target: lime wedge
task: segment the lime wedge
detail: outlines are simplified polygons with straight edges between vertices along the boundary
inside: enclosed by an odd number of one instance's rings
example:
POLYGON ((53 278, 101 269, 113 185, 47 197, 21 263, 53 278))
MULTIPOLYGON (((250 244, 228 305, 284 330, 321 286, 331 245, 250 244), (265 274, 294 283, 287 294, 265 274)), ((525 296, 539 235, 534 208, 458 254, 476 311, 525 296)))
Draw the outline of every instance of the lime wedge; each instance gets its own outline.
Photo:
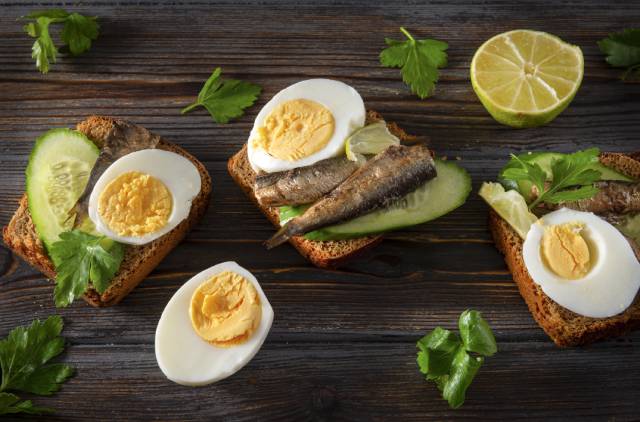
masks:
POLYGON ((400 144, 400 140, 388 130, 386 123, 382 120, 363 127, 357 130, 347 138, 345 145, 345 150, 347 158, 352 161, 365 161, 364 155, 368 155, 377 154, 387 148, 388 146, 400 144))
POLYGON ((564 42, 556 36, 542 32, 527 30, 515 30, 497 35, 485 42, 476 52, 471 63, 470 74, 474 90, 487 111, 499 122, 509 126, 519 128, 539 126, 551 121, 568 106, 580 86, 583 76, 584 60, 580 48, 564 42))
POLYGON ((505 191, 502 185, 498 183, 484 182, 480 188, 479 195, 504 219, 510 224, 520 237, 524 239, 531 225, 539 219, 534 214, 530 212, 523 196, 519 194, 516 190, 505 191))

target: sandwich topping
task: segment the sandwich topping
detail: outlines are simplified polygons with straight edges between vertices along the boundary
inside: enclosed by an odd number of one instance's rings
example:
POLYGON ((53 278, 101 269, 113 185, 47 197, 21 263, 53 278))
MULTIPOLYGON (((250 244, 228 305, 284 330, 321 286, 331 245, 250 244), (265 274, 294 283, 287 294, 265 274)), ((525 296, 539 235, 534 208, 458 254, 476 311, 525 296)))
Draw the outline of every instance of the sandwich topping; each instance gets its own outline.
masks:
POLYGON ((640 288, 640 263, 634 249, 640 236, 632 225, 626 224, 638 215, 638 183, 627 176, 603 165, 599 160, 599 150, 593 148, 569 154, 549 153, 533 153, 514 156, 500 173, 500 183, 484 183, 479 193, 487 202, 523 239, 522 256, 528 274, 547 296, 561 306, 579 315, 594 318, 608 318, 623 312, 633 303, 640 288))
POLYGON ((194 386, 206 385, 231 376, 249 362, 260 349, 270 330, 274 316, 273 310, 258 281, 252 273, 234 262, 223 262, 196 274, 179 288, 165 307, 157 326, 155 338, 155 353, 160 369, 170 380, 183 385, 194 386))
POLYGON ((283 103, 274 108, 266 118, 263 125, 257 128, 257 136, 253 141, 256 148, 262 149, 271 155, 282 160, 293 161, 309 156, 325 148, 334 133, 335 125, 334 117, 331 111, 316 101, 304 99, 295 99, 283 103))
POLYGON ((166 225, 172 210, 173 202, 171 194, 167 187, 159 180, 148 174, 132 171, 120 175, 110 182, 99 196, 98 211, 108 227, 119 235, 126 236, 139 236, 157 231, 166 225))
POLYGON ((192 295, 189 312, 193 328, 201 338, 216 346, 227 347, 246 342, 259 326, 261 318, 262 308, 257 290, 249 280, 237 273, 229 271, 225 271, 211 277, 200 285, 192 295))
POLYGON ((541 243, 541 253, 544 262, 554 273, 563 278, 570 280, 575 280, 584 277, 591 268, 591 255, 588 244, 583 234, 585 228, 584 223, 571 222, 563 224, 547 226, 544 230, 541 243))

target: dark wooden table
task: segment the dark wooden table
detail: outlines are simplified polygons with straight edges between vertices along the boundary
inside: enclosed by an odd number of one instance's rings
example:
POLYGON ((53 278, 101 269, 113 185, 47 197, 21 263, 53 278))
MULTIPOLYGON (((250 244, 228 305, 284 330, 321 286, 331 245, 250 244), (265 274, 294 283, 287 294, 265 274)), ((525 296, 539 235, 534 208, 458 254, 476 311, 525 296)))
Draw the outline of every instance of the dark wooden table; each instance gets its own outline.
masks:
POLYGON ((205 163, 214 181, 213 197, 206 217, 177 249, 117 307, 96 310, 81 301, 59 311, 53 305, 51 284, 2 246, 0 250, 0 335, 21 324, 57 313, 63 316, 69 346, 62 360, 77 367, 77 374, 54 396, 36 399, 39 404, 56 407, 58 420, 104 419, 179 420, 373 420, 518 419, 637 420, 640 416, 640 333, 586 347, 558 350, 532 319, 486 229, 486 207, 476 194, 480 181, 493 179, 509 153, 531 149, 569 151, 594 145, 610 151, 640 150, 640 86, 617 81, 620 71, 607 67, 595 43, 608 33, 640 23, 640 3, 570 2, 478 2, 436 1, 424 5, 405 1, 339 2, 317 0, 306 6, 292 2, 188 2, 86 1, 66 8, 100 17, 101 36, 89 53, 77 58, 62 57, 47 75, 38 74, 30 57, 31 42, 15 18, 53 3, 4 1, 0 13, 0 223, 7 224, 23 191, 25 165, 35 137, 52 127, 69 127, 92 113, 119 116, 139 123, 186 148, 205 163), (289 245, 267 252, 260 243, 274 231, 226 173, 226 160, 243 145, 259 108, 276 92, 299 79, 326 77, 343 80, 360 91, 367 105, 414 134, 428 135, 438 154, 460 158, 474 179, 474 191, 464 206, 438 221, 393 234, 372 252, 338 272, 313 268, 289 245), (184 388, 165 379, 154 357, 154 331, 164 305, 183 282, 207 266, 234 259, 258 277, 276 312, 275 322, 263 349, 249 365, 227 380, 202 388, 184 388), (586 76, 573 104, 551 124, 538 129, 514 130, 495 123, 475 97, 469 79, 469 64, 476 47, 493 35, 516 27, 548 31, 584 49, 586 76), (482 367, 461 410, 450 410, 434 386, 422 381, 415 362, 415 341, 434 326, 455 328, 458 314, 468 307, 481 311, 494 328, 500 351, 482 367), (380 67, 378 57, 385 36, 400 38, 400 24, 420 37, 432 37, 449 42, 449 61, 434 96, 422 102, 409 93, 396 70, 380 67), (257 104, 240 119, 227 125, 216 125, 204 111, 180 115, 215 66, 223 67, 225 74, 261 84, 265 90, 257 104))

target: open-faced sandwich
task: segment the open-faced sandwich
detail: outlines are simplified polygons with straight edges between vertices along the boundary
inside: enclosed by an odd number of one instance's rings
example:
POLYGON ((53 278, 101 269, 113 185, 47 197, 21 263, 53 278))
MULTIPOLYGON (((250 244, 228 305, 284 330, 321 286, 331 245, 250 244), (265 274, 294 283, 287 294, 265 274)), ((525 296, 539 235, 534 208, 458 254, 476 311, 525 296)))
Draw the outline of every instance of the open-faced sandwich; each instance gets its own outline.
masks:
POLYGON ((211 191, 211 179, 204 166, 186 151, 139 126, 121 120, 94 116, 78 124, 76 129, 52 129, 38 138, 32 151, 26 173, 26 191, 15 214, 3 231, 4 242, 31 265, 56 282, 54 295, 57 306, 66 306, 81 295, 93 306, 107 306, 117 303, 139 284, 184 237, 190 229, 202 216, 208 204, 211 191))
POLYGON ((434 159, 432 151, 392 123, 387 123, 375 112, 366 112, 362 98, 355 89, 341 82, 327 79, 310 79, 291 85, 274 96, 258 114, 247 143, 227 164, 233 178, 279 230, 266 244, 269 249, 288 241, 304 256, 319 267, 334 267, 343 264, 345 260, 379 242, 383 232, 423 223, 444 215, 464 203, 471 187, 470 179, 465 170, 451 162, 434 159))
POLYGON ((640 328, 640 301, 638 294, 640 283, 640 163, 638 154, 602 153, 594 148, 569 154, 544 152, 515 155, 500 172, 499 183, 484 183, 479 192, 491 207, 489 225, 497 247, 503 254, 519 290, 535 319, 558 346, 571 346, 585 344, 640 328))

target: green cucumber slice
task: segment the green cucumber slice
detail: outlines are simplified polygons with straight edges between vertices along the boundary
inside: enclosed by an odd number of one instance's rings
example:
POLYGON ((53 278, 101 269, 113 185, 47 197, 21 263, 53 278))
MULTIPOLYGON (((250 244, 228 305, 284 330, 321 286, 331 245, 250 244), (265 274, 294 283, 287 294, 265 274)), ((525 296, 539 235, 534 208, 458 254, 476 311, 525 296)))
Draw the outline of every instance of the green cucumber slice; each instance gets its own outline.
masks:
MULTIPOLYGON (((427 222, 450 212, 464 203, 471 190, 471 180, 466 170, 452 162, 436 160, 437 177, 431 180, 390 207, 367 214, 346 222, 307 233, 304 237, 310 240, 334 240, 355 238, 402 228, 427 222)), ((281 224, 298 215, 303 213, 307 206, 291 207, 280 207, 280 214, 281 224)))
POLYGON ((26 171, 26 187, 29 210, 37 232, 47 248, 54 242, 58 240, 61 232, 72 229, 74 218, 68 219, 68 212, 75 204, 82 193, 88 181, 91 170, 99 154, 99 150, 91 140, 81 133, 70 129, 51 129, 37 139, 33 148, 26 171))
MULTIPOLYGON (((551 152, 534 152, 532 153, 525 153, 518 155, 521 160, 537 164, 544 170, 547 175, 547 179, 550 180, 552 175, 551 170, 551 162, 567 155, 563 153, 551 152)), ((504 179, 503 174, 505 170, 516 164, 508 164, 501 169, 499 176, 499 181, 508 189, 517 189, 525 198, 528 203, 531 199, 531 194, 532 184, 527 181, 520 181, 516 183, 513 181, 504 179)), ((609 180, 634 181, 631 178, 610 168, 605 166, 598 162, 588 167, 601 172, 601 180, 609 180)))

